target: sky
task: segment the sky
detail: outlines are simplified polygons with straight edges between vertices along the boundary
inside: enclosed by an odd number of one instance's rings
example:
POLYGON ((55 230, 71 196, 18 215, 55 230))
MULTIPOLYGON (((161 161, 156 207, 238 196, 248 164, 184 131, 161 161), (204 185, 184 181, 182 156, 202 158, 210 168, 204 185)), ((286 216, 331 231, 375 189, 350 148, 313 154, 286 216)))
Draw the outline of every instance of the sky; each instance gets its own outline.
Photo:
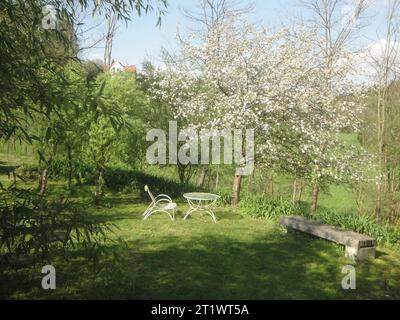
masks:
MULTIPOLYGON (((126 27, 125 24, 120 25, 117 34, 113 47, 113 59, 118 60, 125 64, 133 64, 139 67, 144 60, 148 59, 157 65, 161 64, 160 56, 161 48, 165 48, 169 50, 174 50, 176 42, 176 33, 178 29, 184 32, 187 28, 187 22, 182 13, 183 8, 191 10, 195 9, 197 0, 169 0, 167 11, 162 19, 162 23, 160 27, 156 26, 156 16, 154 13, 137 17, 135 15, 126 27)), ((275 29, 293 24, 294 17, 306 17, 307 13, 299 4, 299 0, 252 0, 255 6, 255 10, 248 18, 255 22, 260 23, 270 28, 275 29)), ((363 23, 367 26, 363 28, 359 38, 353 44, 354 47, 364 47, 372 44, 380 39, 379 30, 381 34, 384 23, 384 9, 387 0, 371 0, 372 4, 367 12, 366 18, 363 23)), ((84 51, 82 57, 86 59, 102 59, 104 50, 100 43, 97 47, 84 51)), ((104 27, 98 27, 85 35, 88 39, 87 44, 93 43, 95 39, 99 37, 104 27)), ((90 17, 86 22, 88 26, 97 24, 99 20, 95 18, 90 17)), ((345 0, 350 3, 358 0, 345 0)))

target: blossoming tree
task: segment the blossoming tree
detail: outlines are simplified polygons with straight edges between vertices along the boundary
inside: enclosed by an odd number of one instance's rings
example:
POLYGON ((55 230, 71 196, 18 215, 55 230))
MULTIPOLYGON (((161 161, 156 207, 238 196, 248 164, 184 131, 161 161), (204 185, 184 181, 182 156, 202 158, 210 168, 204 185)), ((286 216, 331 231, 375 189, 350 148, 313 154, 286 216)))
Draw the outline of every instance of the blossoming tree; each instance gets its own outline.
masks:
MULTIPOLYGON (((192 129, 254 129, 256 134, 256 161, 307 179, 311 183, 339 180, 346 174, 357 166, 349 161, 360 153, 340 142, 338 133, 344 129, 353 131, 357 129, 360 106, 349 76, 351 61, 344 59, 329 69, 323 66, 321 55, 313 44, 312 36, 303 30, 295 32, 287 29, 272 33, 248 23, 239 16, 232 14, 228 19, 216 24, 205 33, 190 34, 186 37, 179 37, 180 49, 178 54, 167 57, 162 79, 154 91, 154 95, 161 98, 171 106, 177 119, 184 119, 192 129)), ((237 175, 234 180, 233 193, 233 205, 239 201, 241 177, 237 175)))

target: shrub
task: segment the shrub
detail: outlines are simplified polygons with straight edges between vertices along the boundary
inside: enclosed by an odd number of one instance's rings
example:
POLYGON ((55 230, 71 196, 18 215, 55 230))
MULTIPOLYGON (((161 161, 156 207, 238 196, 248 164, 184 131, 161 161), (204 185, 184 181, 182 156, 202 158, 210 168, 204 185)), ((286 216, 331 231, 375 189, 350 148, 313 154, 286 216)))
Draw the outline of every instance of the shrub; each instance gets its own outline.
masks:
MULTIPOLYGON (((184 192, 194 192, 205 191, 205 190, 191 184, 182 184, 162 177, 158 177, 153 175, 144 173, 139 171, 123 169, 110 168, 106 170, 105 177, 104 175, 106 187, 111 190, 129 192, 138 192, 142 198, 148 197, 144 190, 144 186, 148 185, 154 194, 164 193, 176 198, 181 197, 184 192)), ((95 181, 89 178, 89 182, 93 182, 95 181)))
POLYGON ((223 206, 229 205, 231 204, 232 196, 232 192, 228 190, 220 190, 214 192, 220 196, 220 197, 218 201, 218 205, 223 206))
MULTIPOLYGON (((65 160, 56 159, 52 161, 49 173, 49 178, 60 178, 67 179, 69 172, 69 163, 65 160)), ((93 176, 94 169, 89 165, 86 164, 82 161, 73 161, 72 166, 72 175, 75 176, 79 174, 83 178, 89 180, 94 180, 92 176, 93 176)), ((18 171, 20 175, 26 179, 37 179, 40 174, 40 170, 38 165, 24 164, 18 171)))
POLYGON ((301 209, 299 205, 293 204, 292 202, 282 199, 269 199, 265 197, 259 196, 248 196, 240 201, 239 207, 241 214, 245 216, 250 216, 258 218, 266 218, 276 220, 283 216, 294 215, 300 214, 301 209))
POLYGON ((72 248, 78 246, 89 253, 92 258, 96 259, 96 252, 108 238, 107 233, 113 230, 109 224, 93 221, 82 206, 67 202, 63 199, 53 201, 39 196, 35 193, 27 190, 13 189, 0 192, 0 255, 3 262, 11 265, 20 257, 28 257, 32 262, 49 258, 54 249, 61 248, 72 248))
POLYGON ((23 177, 24 179, 33 180, 37 179, 39 176, 39 169, 37 165, 28 164, 24 164, 22 167, 17 170, 17 173, 18 175, 23 177))

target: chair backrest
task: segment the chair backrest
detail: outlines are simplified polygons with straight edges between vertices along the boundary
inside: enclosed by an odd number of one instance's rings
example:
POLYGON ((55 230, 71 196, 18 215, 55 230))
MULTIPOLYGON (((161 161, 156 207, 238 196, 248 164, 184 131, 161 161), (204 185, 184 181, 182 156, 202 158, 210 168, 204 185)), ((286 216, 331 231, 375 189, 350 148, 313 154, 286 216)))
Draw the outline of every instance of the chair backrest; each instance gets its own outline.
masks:
POLYGON ((144 188, 146 192, 148 192, 149 195, 153 202, 154 200, 155 202, 155 198, 151 192, 148 186, 146 185, 145 184, 145 188, 144 188))

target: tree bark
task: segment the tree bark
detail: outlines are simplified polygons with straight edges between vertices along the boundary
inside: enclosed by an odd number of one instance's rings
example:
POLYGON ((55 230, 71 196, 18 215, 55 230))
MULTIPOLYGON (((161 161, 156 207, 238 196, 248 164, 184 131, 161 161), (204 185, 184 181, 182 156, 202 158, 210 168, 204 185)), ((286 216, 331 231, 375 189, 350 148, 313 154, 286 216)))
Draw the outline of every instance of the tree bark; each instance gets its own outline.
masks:
POLYGON ((104 193, 104 174, 102 169, 100 169, 98 173, 98 178, 97 178, 95 194, 95 200, 97 204, 99 200, 103 195, 104 193))
POLYGON ((205 179, 207 175, 207 167, 204 166, 202 169, 201 174, 199 178, 197 186, 201 188, 203 187, 205 180, 205 179))
POLYGON ((316 183, 313 187, 311 201, 311 208, 310 206, 311 212, 315 212, 317 208, 318 199, 319 191, 319 187, 316 183))
POLYGON ((78 186, 82 184, 81 177, 81 173, 76 173, 78 174, 75 174, 76 183, 78 186))
POLYGON ((107 19, 107 29, 105 41, 104 63, 105 67, 105 71, 108 72, 111 66, 112 61, 113 41, 116 33, 117 25, 117 17, 115 12, 109 12, 109 16, 107 19))
POLYGON ((238 175, 235 175, 233 186, 233 192, 232 201, 232 205, 236 206, 239 203, 240 199, 240 194, 241 186, 242 176, 238 175))
POLYGON ((269 192, 271 197, 275 196, 274 195, 275 190, 274 189, 274 179, 272 175, 271 175, 269 183, 269 192))
POLYGON ((39 196, 43 196, 44 195, 47 188, 48 177, 48 173, 49 169, 47 166, 46 168, 44 168, 41 174, 40 179, 40 187, 39 196))
POLYGON ((382 203, 382 184, 379 180, 376 186, 376 197, 375 212, 376 220, 378 221, 380 220, 382 203))
POLYGON ((218 164, 217 170, 215 184, 215 188, 218 189, 219 185, 219 173, 220 167, 218 164))
POLYGON ((70 145, 69 144, 67 148, 68 164, 68 189, 72 188, 71 187, 72 181, 73 170, 72 159, 72 150, 70 145))
POLYGON ((294 203, 298 202, 297 201, 297 179, 294 179, 293 186, 292 201, 294 203))
POLYGON ((293 190, 292 201, 293 203, 297 203, 301 202, 303 190, 303 181, 298 179, 295 179, 293 185, 293 190))
POLYGON ((254 188, 253 189, 254 185, 255 170, 255 168, 250 176, 249 175, 248 188, 249 192, 252 193, 254 188))
POLYGON ((13 178, 13 188, 16 188, 17 186, 16 174, 15 170, 16 170, 15 168, 12 172, 13 178))
POLYGON ((303 190, 304 186, 303 181, 300 181, 300 186, 298 192, 298 196, 297 201, 300 202, 301 202, 302 198, 303 190))

